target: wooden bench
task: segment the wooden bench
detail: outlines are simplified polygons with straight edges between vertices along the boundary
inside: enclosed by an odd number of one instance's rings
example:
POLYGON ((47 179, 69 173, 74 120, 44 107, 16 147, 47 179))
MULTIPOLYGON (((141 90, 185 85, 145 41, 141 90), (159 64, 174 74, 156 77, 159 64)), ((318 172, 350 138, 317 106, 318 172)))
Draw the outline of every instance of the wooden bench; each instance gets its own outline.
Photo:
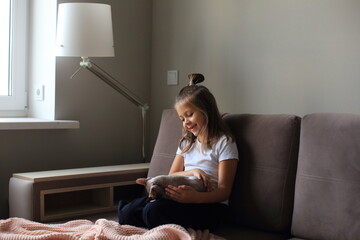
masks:
POLYGON ((135 184, 136 179, 142 177, 146 177, 149 169, 149 163, 134 164, 96 167, 34 172, 22 173, 16 173, 11 177, 9 185, 9 197, 10 217, 22 217, 30 220, 46 222, 60 219, 71 218, 99 213, 112 211, 116 211, 117 206, 119 199, 130 200, 142 194, 144 189, 143 187, 135 184))

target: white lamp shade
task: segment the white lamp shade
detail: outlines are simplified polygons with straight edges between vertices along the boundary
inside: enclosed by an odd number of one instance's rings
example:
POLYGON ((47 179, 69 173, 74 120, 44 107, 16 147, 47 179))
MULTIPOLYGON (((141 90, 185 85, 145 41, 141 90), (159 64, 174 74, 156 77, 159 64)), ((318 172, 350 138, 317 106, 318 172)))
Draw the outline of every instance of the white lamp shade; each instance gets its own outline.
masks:
POLYGON ((56 48, 56 55, 59 56, 95 57, 110 57, 114 56, 114 50, 112 24, 111 10, 111 6, 106 4, 90 3, 64 3, 60 4, 59 3, 58 14, 56 48))

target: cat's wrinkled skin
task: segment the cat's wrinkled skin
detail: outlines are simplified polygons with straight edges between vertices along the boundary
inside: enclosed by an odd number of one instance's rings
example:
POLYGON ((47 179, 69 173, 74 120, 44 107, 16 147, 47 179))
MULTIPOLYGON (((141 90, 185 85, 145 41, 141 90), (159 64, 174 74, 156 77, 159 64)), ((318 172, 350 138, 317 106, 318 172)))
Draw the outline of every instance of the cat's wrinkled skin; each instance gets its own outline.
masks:
POLYGON ((144 185, 150 197, 154 199, 163 198, 168 198, 165 193, 165 188, 169 185, 175 186, 176 187, 181 185, 185 185, 193 187, 196 190, 200 192, 205 192, 206 190, 202 180, 194 176, 169 175, 160 175, 155 177, 149 178, 140 178, 136 180, 136 184, 144 185))

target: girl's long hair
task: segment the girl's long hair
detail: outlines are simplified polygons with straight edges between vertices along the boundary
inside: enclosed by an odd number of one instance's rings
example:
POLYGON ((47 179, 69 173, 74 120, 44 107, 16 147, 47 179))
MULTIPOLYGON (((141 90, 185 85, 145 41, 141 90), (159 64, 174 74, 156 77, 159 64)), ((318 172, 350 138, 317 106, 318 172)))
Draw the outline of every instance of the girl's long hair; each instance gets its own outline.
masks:
MULTIPOLYGON (((181 89, 175 100, 175 108, 181 104, 187 103, 192 105, 201 111, 205 118, 205 124, 202 129, 200 133, 205 141, 201 143, 201 148, 203 152, 207 148, 211 150, 213 146, 224 134, 228 140, 233 137, 232 136, 228 128, 224 122, 219 112, 216 101, 212 93, 206 87, 201 85, 197 85, 205 80, 203 75, 199 73, 188 74, 189 84, 181 89)), ((183 153, 187 152, 192 146, 196 140, 196 136, 192 133, 183 129, 184 134, 180 141, 179 146, 183 153), (187 142, 189 143, 185 146, 183 145, 187 142)))

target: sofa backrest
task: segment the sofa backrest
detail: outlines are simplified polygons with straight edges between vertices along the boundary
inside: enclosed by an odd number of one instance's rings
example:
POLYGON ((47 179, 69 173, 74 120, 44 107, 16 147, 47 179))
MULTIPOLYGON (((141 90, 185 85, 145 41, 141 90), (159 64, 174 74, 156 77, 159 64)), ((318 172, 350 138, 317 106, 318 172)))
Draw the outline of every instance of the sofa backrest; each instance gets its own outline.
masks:
POLYGON ((292 226, 292 234, 297 237, 312 240, 349 240, 360 239, 360 115, 342 114, 323 113, 321 114, 310 114, 303 117, 301 128, 301 135, 296 183, 293 221, 292 226))
POLYGON ((262 115, 240 114, 229 114, 224 117, 225 121, 230 128, 235 137, 239 152, 239 161, 237 173, 229 203, 230 209, 236 224, 264 230, 290 233, 291 219, 293 206, 294 190, 300 128, 300 118, 293 115, 262 115))
MULTIPOLYGON (((239 149, 239 161, 237 173, 229 205, 234 216, 234 220, 237 224, 254 227, 260 229, 281 232, 290 232, 290 226, 293 203, 293 199, 300 127, 300 118, 292 115, 260 115, 238 114, 228 114, 223 117, 234 135, 239 149)), ((181 122, 174 110, 164 110, 156 143, 150 165, 148 176, 154 176, 168 173, 175 155, 181 134, 181 122)))

